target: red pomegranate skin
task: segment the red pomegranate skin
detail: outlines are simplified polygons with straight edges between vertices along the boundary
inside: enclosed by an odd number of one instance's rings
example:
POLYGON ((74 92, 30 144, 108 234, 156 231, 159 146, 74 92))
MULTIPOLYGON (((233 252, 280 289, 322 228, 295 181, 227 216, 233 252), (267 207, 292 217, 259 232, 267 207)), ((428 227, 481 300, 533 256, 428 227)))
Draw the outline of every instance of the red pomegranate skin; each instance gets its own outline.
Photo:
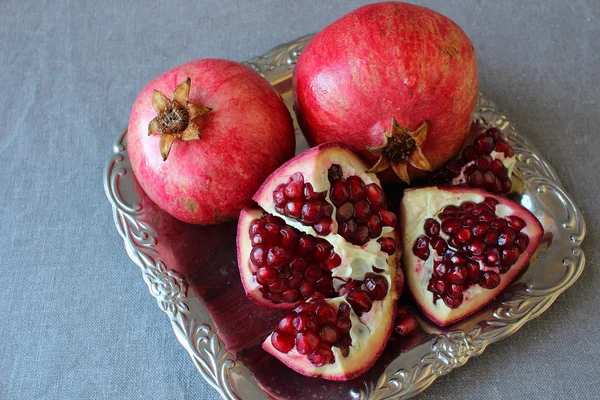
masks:
POLYGON ((241 209, 250 204, 252 196, 270 173, 294 155, 295 137, 291 117, 281 98, 263 78, 250 68, 232 61, 217 59, 199 59, 177 67, 149 82, 139 95, 133 106, 128 127, 128 151, 134 173, 146 193, 161 208, 176 218, 185 222, 197 224, 212 224, 237 218, 241 209), (201 139, 184 142, 178 139, 174 142, 167 160, 163 161, 159 148, 159 134, 148 135, 148 124, 157 115, 152 106, 152 96, 155 89, 161 92, 171 99, 175 87, 188 77, 192 78, 188 102, 201 104, 213 109, 208 113, 193 120, 200 128, 201 139))
MULTIPOLYGON (((427 137, 421 148, 433 169, 439 168, 459 151, 468 133, 473 118, 478 92, 478 69, 474 49, 467 35, 450 19, 427 8, 398 2, 385 2, 365 6, 355 10, 336 21, 317 34, 302 53, 294 71, 293 82, 295 109, 302 130, 311 145, 332 141, 344 142, 357 148, 368 161, 375 163, 378 158, 365 150, 365 146, 377 146, 383 143, 382 131, 390 131, 393 116, 403 126, 414 132, 425 120, 429 123, 427 137)), ((409 177, 423 176, 424 172, 409 166, 409 177)), ((380 178, 389 181, 391 171, 387 169, 380 178)))

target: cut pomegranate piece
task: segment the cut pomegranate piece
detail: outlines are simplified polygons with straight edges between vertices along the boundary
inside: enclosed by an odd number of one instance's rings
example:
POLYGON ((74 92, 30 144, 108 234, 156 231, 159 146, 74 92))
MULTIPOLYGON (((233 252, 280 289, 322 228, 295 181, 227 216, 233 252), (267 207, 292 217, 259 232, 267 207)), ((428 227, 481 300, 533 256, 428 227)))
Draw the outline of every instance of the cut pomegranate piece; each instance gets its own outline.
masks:
MULTIPOLYGON (((401 224, 403 235, 403 261, 409 289, 423 313, 439 326, 446 326, 475 312, 495 298, 521 271, 528 263, 539 244, 543 233, 543 228, 535 216, 522 206, 506 198, 477 189, 454 187, 428 187, 405 190, 401 205, 401 224), (472 219, 482 221, 468 226, 472 219), (434 228, 440 224, 441 232, 434 228), (444 241, 447 245, 441 246, 439 241, 444 241)), ((488 141, 480 141, 480 146, 486 149, 490 146, 488 141)))
MULTIPOLYGON (((498 194, 505 194, 511 191, 512 185, 510 177, 516 160, 514 150, 503 137, 501 132, 496 128, 490 128, 475 137, 472 145, 468 145, 457 157, 436 173, 431 182, 437 185, 445 185, 449 184, 483 189, 498 194)), ((482 127, 475 127, 480 131, 482 127)))
POLYGON ((376 175, 364 173, 369 167, 344 145, 326 144, 309 150, 286 163, 266 180, 254 197, 260 208, 242 210, 238 225, 238 263, 243 284, 248 297, 259 306, 295 310, 283 319, 273 334, 264 342, 263 347, 284 363, 302 374, 334 380, 351 379, 366 371, 377 359, 391 333, 397 299, 403 283, 403 273, 397 269, 399 242, 395 229, 397 216, 387 209, 386 201, 376 175))

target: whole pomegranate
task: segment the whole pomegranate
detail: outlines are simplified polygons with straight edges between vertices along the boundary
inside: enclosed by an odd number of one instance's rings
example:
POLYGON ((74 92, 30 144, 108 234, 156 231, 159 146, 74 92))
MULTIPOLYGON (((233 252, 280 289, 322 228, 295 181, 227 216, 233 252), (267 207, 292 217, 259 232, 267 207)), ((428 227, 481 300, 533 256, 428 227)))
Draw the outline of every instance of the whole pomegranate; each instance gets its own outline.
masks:
POLYGON ((333 140, 349 144, 361 150, 361 155, 375 165, 370 172, 381 172, 382 180, 393 180, 396 176, 408 183, 411 177, 417 177, 440 167, 458 152, 469 131, 475 109, 478 91, 478 73, 475 53, 469 38, 452 20, 429 9, 399 2, 388 2, 368 5, 355 10, 330 25, 316 35, 300 56, 293 75, 293 85, 296 113, 303 132, 311 146, 333 140))
POLYGON ((504 197, 481 190, 464 187, 428 187, 405 190, 401 205, 401 221, 404 266, 409 289, 419 307, 427 317, 440 326, 449 325, 481 309, 505 289, 526 266, 539 245, 544 231, 540 223, 532 213, 520 205, 504 197))
POLYGON ((305 375, 333 380, 347 380, 362 374, 372 366, 385 346, 393 328, 396 304, 403 282, 402 272, 397 267, 400 247, 396 230, 397 216, 387 209, 387 202, 376 175, 364 172, 368 166, 345 145, 330 143, 312 148, 289 161, 271 174, 253 198, 261 208, 242 210, 238 225, 238 264, 243 285, 249 298, 257 304, 270 308, 293 309, 263 343, 263 348, 294 370, 305 375))
POLYGON ((254 193, 269 174, 294 154, 295 138, 291 117, 280 97, 263 78, 247 67, 232 61, 213 59, 200 59, 177 67, 149 82, 136 99, 132 109, 128 127, 128 151, 134 173, 146 193, 161 208, 176 218, 185 222, 199 224, 212 224, 237 218, 241 209, 249 204, 254 193))

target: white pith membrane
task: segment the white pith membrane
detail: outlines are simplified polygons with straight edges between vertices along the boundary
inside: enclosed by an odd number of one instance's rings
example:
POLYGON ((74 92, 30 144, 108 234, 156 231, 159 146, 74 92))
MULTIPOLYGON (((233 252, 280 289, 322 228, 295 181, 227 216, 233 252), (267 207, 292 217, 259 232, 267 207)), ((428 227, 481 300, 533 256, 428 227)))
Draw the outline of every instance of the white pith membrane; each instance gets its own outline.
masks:
MULTIPOLYGON (((372 238, 362 247, 349 243, 337 233, 337 223, 335 219, 336 206, 332 215, 331 233, 325 236, 318 235, 314 229, 275 211, 272 197, 272 193, 279 184, 286 183, 291 175, 300 171, 304 177, 304 182, 310 182, 316 192, 327 192, 326 200, 333 205, 329 198, 329 189, 328 170, 333 163, 341 166, 343 178, 354 175, 360 177, 367 186, 370 182, 380 185, 376 175, 363 172, 369 167, 349 150, 331 145, 323 145, 312 149, 285 164, 272 174, 254 196, 254 200, 267 212, 283 219, 287 225, 291 226, 302 232, 328 241, 342 260, 341 264, 331 271, 333 278, 350 279, 363 281, 367 273, 373 273, 373 267, 379 268, 377 273, 388 281, 388 293, 384 299, 379 301, 374 300, 370 311, 358 316, 349 304, 352 326, 350 332, 352 343, 348 357, 344 357, 337 347, 331 346, 335 359, 333 363, 317 367, 308 360, 307 356, 298 353, 295 346, 289 353, 282 353, 273 347, 270 334, 264 341, 263 348, 289 367, 302 374, 313 377, 320 377, 331 380, 344 380, 351 379, 366 371, 377 359, 384 347, 391 332, 398 295, 396 286, 397 256, 400 251, 400 244, 395 232, 390 227, 383 227, 382 233, 378 238, 372 238), (381 250, 377 239, 385 237, 393 238, 397 245, 395 254, 389 255, 381 250)), ((246 273, 241 274, 244 286, 249 297, 259 303, 262 296, 260 285, 251 271, 249 255, 252 248, 248 232, 251 222, 255 219, 263 216, 264 212, 259 209, 247 209, 242 211, 238 226, 238 253, 240 268, 246 269, 246 273)), ((325 299, 336 311, 341 303, 346 301, 344 296, 325 299)), ((338 290, 343 282, 339 279, 334 279, 334 289, 338 290)), ((272 304, 271 307, 290 308, 289 304, 272 304)))
MULTIPOLYGON (((427 187, 405 190, 401 205, 400 225, 402 233, 403 253, 403 264, 408 287, 419 307, 432 321, 441 326, 446 326, 475 312, 488 303, 510 284, 526 265, 538 246, 543 233, 541 225, 534 215, 521 206, 503 197, 480 190, 461 187, 427 187), (426 219, 433 218, 441 224, 438 214, 448 205, 458 206, 467 201, 481 203, 487 197, 494 198, 500 203, 496 205, 495 214, 500 218, 510 215, 516 215, 525 221, 526 225, 522 232, 528 236, 531 241, 516 263, 505 273, 500 273, 501 282, 495 289, 486 289, 477 284, 471 286, 463 292, 464 300, 460 306, 453 309, 447 306, 441 298, 434 303, 434 294, 428 290, 429 281, 433 273, 434 262, 443 259, 429 244, 430 256, 425 262, 414 254, 412 248, 417 238, 425 234, 424 223, 426 219)), ((481 261, 473 260, 478 262, 482 271, 491 270, 498 273, 498 268, 484 267, 481 261)), ((448 236, 440 230, 440 236, 446 240, 448 236)))

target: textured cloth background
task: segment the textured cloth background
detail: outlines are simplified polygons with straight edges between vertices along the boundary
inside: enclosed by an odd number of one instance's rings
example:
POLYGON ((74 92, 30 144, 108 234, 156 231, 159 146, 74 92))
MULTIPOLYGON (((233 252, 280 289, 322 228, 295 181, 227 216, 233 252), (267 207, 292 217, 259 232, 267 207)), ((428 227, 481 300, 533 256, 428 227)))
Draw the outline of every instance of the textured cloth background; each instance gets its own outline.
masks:
MULTIPOLYGON (((132 101, 148 80, 177 65, 199 57, 222 57, 241 61, 260 54, 278 44, 317 30, 364 3, 360 0, 342 1, 218 0, 50 1, 0 0, 0 161, 0 399, 217 399, 216 393, 205 384, 176 340, 166 319, 147 291, 136 266, 127 257, 114 226, 111 211, 102 186, 102 171, 114 140, 126 126, 132 101)), ((598 173, 600 160, 600 2, 596 0, 501 1, 431 0, 420 2, 454 19, 472 39, 479 57, 482 92, 499 105, 557 170, 565 186, 588 218, 588 234, 583 246, 588 262, 583 276, 544 315, 455 372, 438 380, 421 398, 500 399, 599 399, 600 334, 598 313, 600 196, 598 173)))

